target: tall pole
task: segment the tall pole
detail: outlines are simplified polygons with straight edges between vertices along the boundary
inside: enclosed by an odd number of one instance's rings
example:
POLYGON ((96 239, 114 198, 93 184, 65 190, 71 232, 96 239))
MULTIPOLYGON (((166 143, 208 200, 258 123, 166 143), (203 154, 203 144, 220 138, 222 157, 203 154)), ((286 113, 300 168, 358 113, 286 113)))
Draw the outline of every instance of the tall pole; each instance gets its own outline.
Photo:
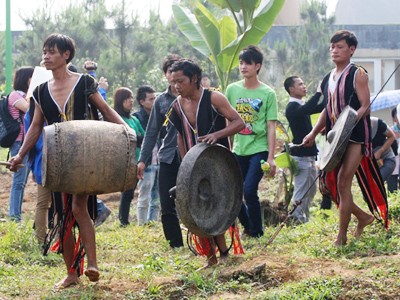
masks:
POLYGON ((11 0, 6 0, 6 34, 5 32, 6 38, 6 94, 10 93, 12 89, 12 45, 11 26, 11 8, 10 10, 11 5, 10 4, 11 0))

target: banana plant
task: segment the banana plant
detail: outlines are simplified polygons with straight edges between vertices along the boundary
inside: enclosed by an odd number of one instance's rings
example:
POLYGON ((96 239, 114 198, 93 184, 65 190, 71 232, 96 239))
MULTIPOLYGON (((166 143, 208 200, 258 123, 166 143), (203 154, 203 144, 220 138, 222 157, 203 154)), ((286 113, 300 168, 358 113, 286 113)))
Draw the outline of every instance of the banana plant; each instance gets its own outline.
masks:
POLYGON ((238 58, 240 51, 249 45, 257 45, 264 37, 271 27, 276 17, 284 4, 285 0, 207 0, 212 4, 220 8, 229 10, 231 15, 228 15, 218 18, 198 0, 196 0, 195 5, 192 11, 185 7, 175 4, 172 7, 174 18, 180 30, 188 39, 193 47, 209 59, 214 66, 218 77, 221 91, 224 91, 229 83, 231 70, 238 66, 238 58), (261 7, 259 7, 261 3, 266 3, 261 7))
POLYGON ((283 170, 282 174, 284 179, 285 187, 284 200, 285 198, 285 207, 288 207, 291 201, 293 194, 294 190, 294 186, 293 182, 294 178, 299 172, 297 161, 294 160, 291 156, 288 142, 290 141, 290 136, 288 131, 280 121, 277 121, 276 128, 277 132, 277 136, 281 134, 284 136, 284 147, 285 151, 275 156, 275 163, 280 169, 284 170, 285 169, 289 171, 289 176, 283 170))

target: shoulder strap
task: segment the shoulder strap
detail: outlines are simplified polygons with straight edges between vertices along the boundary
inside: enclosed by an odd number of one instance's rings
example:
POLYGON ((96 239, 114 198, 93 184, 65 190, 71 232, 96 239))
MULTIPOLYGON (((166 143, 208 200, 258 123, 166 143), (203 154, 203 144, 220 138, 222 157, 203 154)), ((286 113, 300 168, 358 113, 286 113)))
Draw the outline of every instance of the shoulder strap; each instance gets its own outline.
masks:
POLYGON ((87 92, 87 76, 85 75, 83 75, 84 77, 85 88, 84 91, 85 107, 84 120, 88 120, 89 118, 89 106, 87 92))

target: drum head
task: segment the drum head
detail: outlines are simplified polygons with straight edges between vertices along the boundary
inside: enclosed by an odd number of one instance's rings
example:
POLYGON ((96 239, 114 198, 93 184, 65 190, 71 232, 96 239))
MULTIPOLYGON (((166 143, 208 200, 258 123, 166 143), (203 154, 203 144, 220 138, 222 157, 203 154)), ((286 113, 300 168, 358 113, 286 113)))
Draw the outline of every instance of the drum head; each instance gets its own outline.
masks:
POLYGON ((193 233, 202 237, 209 237, 218 235, 224 233, 234 222, 238 215, 242 205, 243 185, 241 171, 233 153, 226 148, 220 145, 209 145, 205 143, 200 143, 189 150, 183 159, 178 172, 176 188, 176 206, 180 217, 184 225, 193 233))
POLYGON ((354 109, 349 106, 346 106, 341 113, 339 117, 333 127, 329 132, 327 136, 327 141, 322 152, 320 163, 320 169, 328 172, 333 170, 341 160, 343 155, 345 151, 353 129, 356 123, 357 119, 357 113, 354 109))

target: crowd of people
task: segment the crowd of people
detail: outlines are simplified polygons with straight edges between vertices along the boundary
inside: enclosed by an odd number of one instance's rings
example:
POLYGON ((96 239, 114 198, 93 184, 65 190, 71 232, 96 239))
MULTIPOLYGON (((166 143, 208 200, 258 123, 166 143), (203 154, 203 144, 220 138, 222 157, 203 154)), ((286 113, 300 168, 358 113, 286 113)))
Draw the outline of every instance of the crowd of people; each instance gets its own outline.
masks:
MULTIPOLYGON (((262 159, 268 163, 270 176, 276 175, 275 150, 276 143, 275 128, 279 115, 275 90, 258 79, 264 57, 259 47, 250 45, 239 53, 239 69, 242 79, 229 85, 224 94, 210 87, 210 77, 203 73, 198 63, 175 54, 167 55, 161 67, 168 84, 164 91, 156 97, 156 90, 148 84, 138 87, 135 94, 130 87, 117 87, 113 95, 113 109, 105 102, 109 86, 105 76, 96 81, 97 64, 92 61, 85 62, 83 75, 70 67, 75 54, 75 41, 64 34, 52 34, 44 40, 42 62, 44 67, 52 72, 52 78, 37 87, 27 102, 26 95, 34 68, 21 68, 15 73, 14 90, 10 95, 10 111, 15 118, 21 118, 21 133, 10 149, 11 156, 9 169, 14 172, 10 198, 10 220, 21 223, 21 210, 24 188, 30 168, 38 188, 35 229, 38 241, 48 250, 54 236, 59 238, 58 251, 63 254, 67 275, 56 286, 63 288, 75 285, 83 273, 92 281, 98 281, 100 277, 96 254, 95 230, 112 212, 97 196, 53 192, 42 186, 42 127, 59 122, 90 119, 123 124, 136 133, 137 143, 136 155, 138 184, 121 193, 118 217, 121 227, 130 226, 130 208, 137 188, 137 224, 141 226, 161 221, 163 233, 171 248, 184 247, 181 226, 174 199, 170 195, 170 190, 175 187, 180 163, 188 151, 198 143, 219 144, 231 150, 237 160, 243 179, 243 202, 238 217, 242 230, 241 238, 261 238, 264 234, 263 214, 258 193, 260 182, 264 174, 260 166, 262 159), (76 247, 77 240, 71 233, 75 224, 79 225, 80 247, 76 247), (84 272, 80 263, 84 253, 87 258, 87 266, 84 272), (139 109, 134 112, 134 102, 139 109)), ((393 113, 394 128, 369 115, 370 96, 367 73, 363 67, 351 63, 351 58, 357 47, 357 38, 351 31, 342 30, 335 33, 331 39, 330 52, 335 68, 327 74, 319 84, 317 92, 307 101, 303 99, 308 91, 304 82, 298 75, 288 77, 283 85, 289 96, 285 113, 296 147, 290 148, 290 154, 296 162, 299 170, 294 179, 293 202, 297 207, 292 216, 295 224, 307 223, 310 218, 310 207, 317 191, 316 181, 320 178, 320 189, 325 201, 336 203, 339 213, 339 231, 334 244, 338 246, 346 245, 349 224, 352 213, 358 222, 354 235, 357 239, 375 218, 388 222, 387 199, 384 181, 388 180, 388 190, 393 193, 398 187, 398 158, 395 140, 400 136, 397 111, 393 113), (317 163, 318 149, 314 141, 318 134, 328 135, 346 105, 356 110, 357 119, 342 159, 333 171, 318 171, 317 163), (372 214, 363 211, 353 200, 351 185, 355 174, 372 214), (313 127, 310 114, 321 113, 317 122, 313 127)), ((229 253, 224 234, 201 240, 202 246, 206 245, 207 268, 227 259, 229 253)))

